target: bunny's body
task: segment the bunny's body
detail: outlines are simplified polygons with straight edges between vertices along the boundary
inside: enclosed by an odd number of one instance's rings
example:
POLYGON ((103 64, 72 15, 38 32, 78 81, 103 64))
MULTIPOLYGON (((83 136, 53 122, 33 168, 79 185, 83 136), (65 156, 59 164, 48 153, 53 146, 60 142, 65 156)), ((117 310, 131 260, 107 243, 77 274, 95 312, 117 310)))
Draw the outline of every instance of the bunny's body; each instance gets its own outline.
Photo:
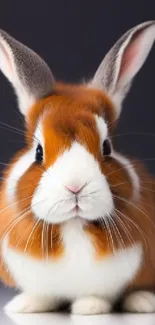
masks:
POLYGON ((120 297, 125 293, 124 308, 130 311, 155 311, 155 296, 153 292, 155 285, 155 277, 154 273, 155 263, 154 253, 155 241, 154 230, 155 208, 154 182, 141 165, 115 152, 110 139, 121 108, 121 104, 131 80, 144 62, 153 42, 155 29, 153 21, 138 26, 123 36, 105 58, 92 81, 87 85, 71 86, 73 85, 56 84, 48 67, 36 54, 20 44, 5 33, 1 32, 2 71, 14 85, 18 98, 21 111, 26 117, 26 148, 15 156, 4 176, 0 200, 1 264, 0 276, 4 282, 18 288, 23 292, 7 305, 8 310, 16 312, 37 312, 57 309, 64 300, 72 302, 72 313, 88 314, 109 312, 120 297), (34 74, 34 84, 28 81, 34 74), (26 61, 28 57, 31 70, 31 74, 26 61))
POLYGON ((13 249, 7 246, 7 242, 4 246, 4 257, 11 273, 19 287, 24 291, 40 297, 45 296, 55 297, 59 299, 66 299, 73 301, 79 297, 92 295, 92 291, 98 296, 103 296, 112 302, 116 299, 133 278, 140 267, 142 259, 142 250, 140 246, 135 244, 134 247, 127 248, 125 251, 117 251, 115 256, 109 254, 97 262, 94 256, 94 247, 88 236, 82 228, 82 226, 78 220, 74 220, 67 223, 62 230, 65 251, 65 255, 58 260, 57 261, 53 260, 42 261, 34 260, 32 256, 28 256, 13 249))

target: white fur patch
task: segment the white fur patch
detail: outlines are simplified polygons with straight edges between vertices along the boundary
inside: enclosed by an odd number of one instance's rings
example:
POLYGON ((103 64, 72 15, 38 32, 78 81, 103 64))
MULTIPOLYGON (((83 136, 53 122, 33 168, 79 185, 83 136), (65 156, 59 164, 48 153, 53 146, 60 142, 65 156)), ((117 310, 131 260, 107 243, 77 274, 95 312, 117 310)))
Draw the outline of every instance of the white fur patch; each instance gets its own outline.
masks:
POLYGON ((62 239, 64 243, 65 253, 63 257, 55 261, 51 259, 39 260, 33 258, 23 253, 18 252, 13 249, 8 247, 6 238, 3 244, 3 256, 8 268, 15 280, 18 287, 31 295, 40 296, 47 296, 74 299, 90 295, 101 296, 110 301, 114 301, 134 277, 140 267, 142 259, 142 249, 140 245, 135 245, 124 250, 119 250, 113 255, 106 256, 101 260, 97 261, 94 252, 94 247, 89 237, 82 227, 82 220, 78 219, 72 219, 62 224, 62 239))
POLYGON ((139 198, 140 190, 140 180, 137 174, 131 161, 125 157, 118 153, 113 151, 112 156, 115 159, 119 162, 121 163, 123 169, 123 166, 127 171, 131 179, 133 186, 133 199, 137 200, 139 198))
MULTIPOLYGON (((15 196, 17 184, 22 175, 25 173, 34 161, 35 159, 35 149, 33 148, 28 151, 29 152, 24 153, 14 165, 12 170, 7 180, 7 183, 6 192, 8 200, 11 202, 15 200, 15 196)), ((23 187, 26 186, 24 187, 28 186, 23 184, 23 187)))
POLYGON ((58 223, 76 216, 86 219, 93 220, 97 219, 101 217, 105 217, 112 213, 114 208, 112 195, 107 181, 105 177, 101 172, 98 163, 94 158, 83 146, 76 142, 75 141, 70 149, 65 151, 47 171, 43 173, 43 174, 36 190, 32 202, 32 209, 37 218, 44 219, 52 223, 58 223), (77 196, 66 189, 66 185, 68 187, 76 186, 82 189, 77 196), (78 211, 75 209, 78 203, 78 211))
POLYGON ((107 125, 103 118, 99 116, 95 115, 95 118, 97 126, 98 132, 100 137, 101 147, 101 151, 104 149, 102 149, 103 147, 103 143, 107 137, 108 133, 108 130, 107 125))
POLYGON ((44 138, 42 130, 42 125, 40 121, 37 123, 35 134, 34 135, 35 141, 39 142, 37 143, 39 144, 43 147, 41 148, 44 148, 44 138))

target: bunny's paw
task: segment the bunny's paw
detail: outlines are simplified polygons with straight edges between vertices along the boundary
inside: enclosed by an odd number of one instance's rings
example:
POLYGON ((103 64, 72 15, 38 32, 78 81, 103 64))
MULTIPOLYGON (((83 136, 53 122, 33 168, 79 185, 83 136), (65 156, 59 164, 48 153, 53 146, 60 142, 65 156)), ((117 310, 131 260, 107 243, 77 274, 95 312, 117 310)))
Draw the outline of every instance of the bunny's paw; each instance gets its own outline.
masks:
POLYGON ((45 297, 31 296, 24 293, 22 293, 11 300, 4 308, 4 310, 7 312, 18 313, 34 313, 51 311, 56 310, 59 306, 59 302, 54 299, 45 297))
POLYGON ((147 313, 151 313, 155 312, 155 294, 151 292, 145 291, 139 291, 137 292, 131 293, 131 294, 127 296, 124 302, 124 310, 131 312, 147 313))
POLYGON ((75 314, 86 315, 101 314, 108 313, 111 311, 112 305, 107 301, 101 298, 96 297, 92 296, 88 296, 90 297, 85 297, 77 299, 72 305, 72 313, 75 314))

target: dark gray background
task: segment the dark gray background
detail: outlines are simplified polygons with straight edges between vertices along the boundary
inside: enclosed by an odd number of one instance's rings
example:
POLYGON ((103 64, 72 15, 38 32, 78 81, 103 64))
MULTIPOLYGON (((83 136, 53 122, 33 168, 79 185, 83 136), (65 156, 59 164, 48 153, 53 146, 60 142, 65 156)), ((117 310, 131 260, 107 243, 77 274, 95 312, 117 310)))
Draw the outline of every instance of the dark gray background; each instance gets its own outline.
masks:
MULTIPOLYGON (((155 19, 155 0, 132 0, 128 1, 122 0, 56 0, 36 0, 26 1, 16 0, 12 1, 8 0, 1 0, 0 19, 0 27, 5 30, 40 54, 48 63, 52 69, 56 78, 61 80, 75 82, 91 77, 95 71, 103 57, 116 40, 128 29, 137 24, 147 20, 155 19)), ((125 134, 115 138, 116 147, 125 153, 134 155, 143 159, 147 159, 145 162, 151 172, 155 173, 155 160, 151 160, 155 155, 155 45, 145 65, 135 80, 133 87, 125 103, 123 112, 116 134, 125 134), (127 133, 133 133, 128 136, 127 133), (145 137, 142 133, 146 133, 145 137)), ((14 95, 11 87, 4 77, 0 73, 0 121, 4 122, 16 127, 22 128, 21 120, 17 112, 17 107, 14 95)), ((8 160, 17 149, 22 147, 23 136, 4 129, 0 124, 0 162, 7 162, 8 160)))

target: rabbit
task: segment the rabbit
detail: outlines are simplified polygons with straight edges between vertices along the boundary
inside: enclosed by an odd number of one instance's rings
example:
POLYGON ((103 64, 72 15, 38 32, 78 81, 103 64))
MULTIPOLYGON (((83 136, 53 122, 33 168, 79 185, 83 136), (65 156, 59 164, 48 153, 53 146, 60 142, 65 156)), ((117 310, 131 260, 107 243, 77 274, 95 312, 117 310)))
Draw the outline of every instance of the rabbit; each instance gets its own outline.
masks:
POLYGON ((129 30, 120 38, 104 58, 94 76, 90 80, 77 84, 67 84, 56 81, 48 65, 34 52, 1 30, 0 35, 0 69, 13 86, 17 97, 19 110, 25 120, 25 146, 21 151, 17 152, 4 172, 0 195, 0 278, 7 285, 21 291, 5 307, 6 312, 21 313, 30 313, 56 311, 64 302, 69 302, 72 314, 102 314, 112 312, 116 304, 120 302, 123 311, 132 312, 155 312, 155 228, 155 181, 140 161, 122 155, 114 149, 112 138, 118 120, 121 114, 122 105, 135 76, 143 65, 152 47, 155 37, 155 21, 147 21, 129 30))

